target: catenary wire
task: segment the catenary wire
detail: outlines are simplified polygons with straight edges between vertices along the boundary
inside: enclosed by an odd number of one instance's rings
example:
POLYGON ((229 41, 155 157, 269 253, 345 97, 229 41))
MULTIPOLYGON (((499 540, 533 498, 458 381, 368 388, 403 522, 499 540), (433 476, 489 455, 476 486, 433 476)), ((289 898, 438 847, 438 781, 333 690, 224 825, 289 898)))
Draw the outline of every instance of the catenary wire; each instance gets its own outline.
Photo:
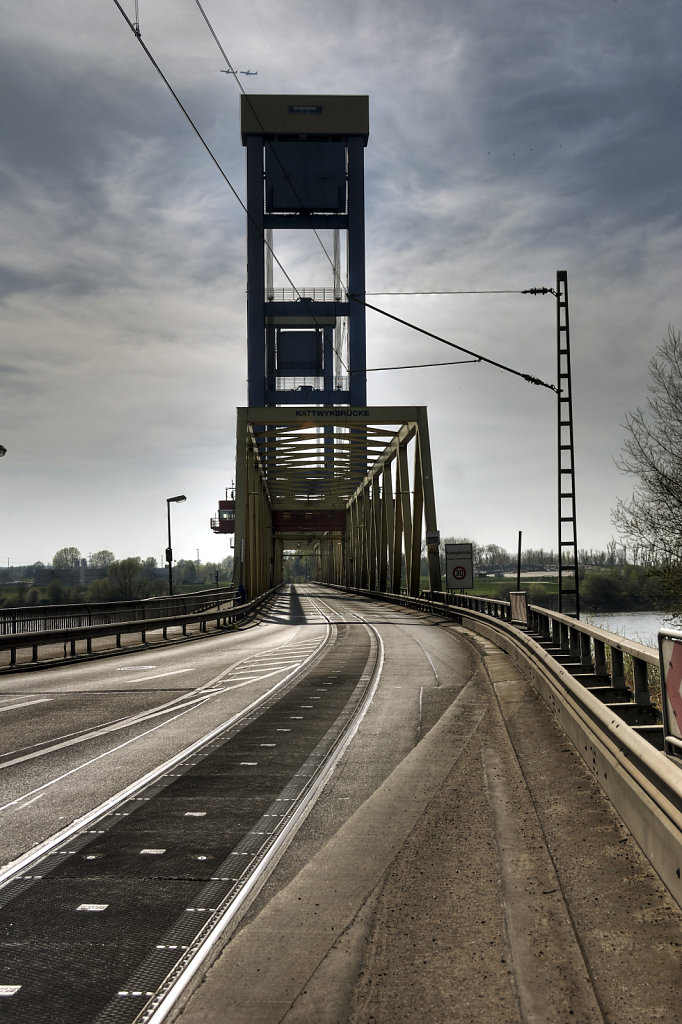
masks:
MULTIPOLYGON (((192 118, 141 37, 139 25, 139 7, 135 4, 135 22, 131 21, 118 0, 112 0, 142 47, 146 55, 164 83, 233 195, 249 219, 255 224, 247 208, 192 118)), ((347 292, 348 299, 359 302, 369 309, 473 357, 472 361, 485 362, 520 377, 530 383, 547 388, 558 393, 558 388, 532 375, 516 370, 490 358, 480 355, 375 306, 347 292)), ((501 290, 436 291, 432 292, 382 292, 364 293, 372 296, 383 295, 474 294, 547 293, 552 289, 533 289, 520 292, 516 290, 505 289, 501 290)), ((199 1, 194 0, 234 78, 243 94, 248 97, 242 86, 199 1)), ((264 237, 264 243, 295 293, 300 297, 300 293, 282 264, 264 237)), ((316 230, 315 235, 333 268, 333 263, 316 230)), ((337 351, 339 359, 344 362, 337 351)))
MULTIPOLYGON (((229 70, 242 95, 248 104, 253 115, 261 129, 265 132, 259 116, 250 99, 249 95, 243 87, 200 1, 195 0, 196 5, 229 70)), ((304 206, 274 146, 271 151, 301 207, 304 206)), ((336 267, 316 228, 312 230, 336 278, 336 267)), ((340 351, 334 345, 334 351, 345 371, 350 372, 340 351)), ((340 280, 342 290, 347 294, 347 290, 340 280)), ((313 311, 312 316, 319 328, 313 311)), ((273 250, 267 246, 274 255, 273 250)))
MULTIPOLYGON (((112 0, 133 33, 150 61, 169 91, 218 171, 249 220, 255 223, 246 206, 233 185, 195 123, 148 48, 142 39, 139 27, 139 22, 133 23, 129 18, 118 0, 112 0)), ((300 291, 295 285, 284 267, 264 237, 264 243, 295 293, 300 297, 300 291)))
POLYGON ((424 368, 440 366, 460 365, 474 363, 479 363, 482 359, 479 357, 470 359, 416 364, 410 364, 398 366, 374 367, 365 368, 357 371, 351 369, 350 373, 363 372, 374 372, 394 370, 400 370, 418 368, 424 368))
POLYGON ((387 291, 365 292, 365 295, 374 297, 383 296, 424 296, 441 295, 445 296, 460 295, 501 294, 524 294, 520 289, 486 289, 484 290, 442 290, 420 291, 387 291))
POLYGON ((367 308, 439 342, 473 357, 478 360, 520 377, 529 383, 546 388, 558 394, 559 389, 554 385, 545 382, 539 378, 515 369, 500 362, 474 352, 464 347, 426 330, 406 320, 379 308, 354 295, 350 295, 351 299, 362 304, 367 308))

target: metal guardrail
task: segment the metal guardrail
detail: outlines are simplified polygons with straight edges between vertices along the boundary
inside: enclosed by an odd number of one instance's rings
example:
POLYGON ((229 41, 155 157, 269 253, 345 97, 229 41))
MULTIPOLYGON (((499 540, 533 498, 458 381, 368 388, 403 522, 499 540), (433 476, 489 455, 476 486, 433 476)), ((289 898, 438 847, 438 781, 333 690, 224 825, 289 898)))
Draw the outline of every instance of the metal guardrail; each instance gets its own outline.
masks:
POLYGON ((233 599, 236 591, 233 587, 224 587, 182 595, 160 596, 144 600, 82 603, 66 605, 41 605, 6 608, 0 608, 0 636, 49 630, 59 630, 119 622, 127 622, 185 614, 204 610, 233 599))
POLYGON ((353 591, 369 597, 423 610, 432 610, 437 607, 452 615, 465 611, 520 628, 542 645, 545 653, 565 669, 582 685, 657 749, 664 750, 664 727, 660 706, 660 667, 658 651, 563 614, 538 606, 526 606, 523 592, 512 595, 513 602, 449 592, 423 591, 418 598, 400 594, 386 594, 369 591, 353 591))
POLYGON ((643 708, 650 708, 656 705, 659 688, 659 656, 656 650, 569 616, 538 606, 528 606, 525 616, 518 618, 512 615, 513 606, 511 602, 442 592, 423 592, 424 599, 451 607, 465 608, 508 622, 516 622, 550 645, 548 649, 555 654, 557 659, 569 666, 574 676, 580 677, 581 673, 621 693, 626 700, 631 695, 635 704, 643 708), (631 662, 632 690, 628 685, 627 659, 631 662))
MULTIPOLYGON (((279 588, 275 588, 249 602, 235 606, 230 598, 230 606, 225 608, 215 601, 216 591, 204 592, 204 604, 207 599, 205 595, 211 594, 215 597, 210 607, 179 614, 171 605, 175 598, 167 599, 169 603, 161 608, 171 614, 153 616, 149 614, 132 619, 120 621, 112 621, 0 635, 0 651, 10 651, 9 669, 17 668, 17 651, 31 649, 31 665, 38 663, 40 648, 63 645, 64 657, 75 657, 78 653, 77 646, 79 642, 85 642, 85 656, 93 656, 93 639, 112 637, 115 641, 115 650, 122 647, 121 636, 140 633, 140 644, 147 644, 147 633, 161 631, 163 640, 168 640, 168 630, 174 627, 181 627, 183 636, 188 636, 188 627, 199 624, 200 632, 206 632, 210 623, 214 622, 216 628, 223 628, 237 623, 251 614, 279 588)), ((191 598, 200 595, 186 595, 191 598)))

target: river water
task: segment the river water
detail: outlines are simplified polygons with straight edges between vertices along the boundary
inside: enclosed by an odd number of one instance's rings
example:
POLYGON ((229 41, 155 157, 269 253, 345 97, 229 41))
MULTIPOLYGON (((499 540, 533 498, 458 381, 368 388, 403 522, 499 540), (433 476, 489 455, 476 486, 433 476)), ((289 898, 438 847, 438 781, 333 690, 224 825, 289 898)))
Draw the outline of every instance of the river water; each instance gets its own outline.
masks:
POLYGON ((622 636, 627 639, 658 649, 658 633, 660 629, 682 630, 682 624, 675 625, 664 612, 632 612, 608 613, 586 612, 581 615, 581 620, 622 636))

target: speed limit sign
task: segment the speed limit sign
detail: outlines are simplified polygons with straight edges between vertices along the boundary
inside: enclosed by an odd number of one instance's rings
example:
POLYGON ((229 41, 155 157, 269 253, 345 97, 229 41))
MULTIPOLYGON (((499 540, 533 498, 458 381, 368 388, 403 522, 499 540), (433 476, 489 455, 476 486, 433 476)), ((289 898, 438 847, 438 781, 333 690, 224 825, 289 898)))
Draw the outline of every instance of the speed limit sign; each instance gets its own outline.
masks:
POLYGON ((451 589, 473 589, 473 549, 471 544, 464 543, 460 544, 445 544, 446 568, 446 586, 451 589))

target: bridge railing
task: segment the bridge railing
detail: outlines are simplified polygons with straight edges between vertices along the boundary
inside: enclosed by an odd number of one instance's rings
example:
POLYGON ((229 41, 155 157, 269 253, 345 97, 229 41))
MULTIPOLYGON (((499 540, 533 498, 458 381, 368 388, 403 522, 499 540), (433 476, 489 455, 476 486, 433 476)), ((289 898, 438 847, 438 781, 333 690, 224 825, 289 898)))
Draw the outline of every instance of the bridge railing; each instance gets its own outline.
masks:
POLYGON ((614 700, 632 698, 635 704, 641 707, 660 706, 660 667, 658 651, 562 613, 538 606, 528 606, 524 618, 519 619, 513 613, 513 603, 466 595, 441 592, 424 592, 422 596, 430 602, 464 608, 520 625, 549 645, 548 649, 558 660, 571 665, 573 673, 579 677, 581 668, 591 681, 614 689, 614 700))
MULTIPOLYGON (((235 605, 231 595, 228 601, 216 602, 217 590, 204 592, 204 608, 198 594, 185 596, 195 599, 195 610, 177 609, 183 598, 159 599, 167 602, 161 605, 161 615, 150 614, 151 609, 145 609, 145 614, 132 619, 111 619, 102 622, 60 626, 53 624, 50 629, 28 630, 0 635, 0 654, 4 655, 4 665, 10 669, 21 668, 16 654, 22 650, 29 659, 21 664, 32 665, 40 661, 54 661, 62 658, 110 654, 122 647, 123 636, 139 635, 139 644, 144 645, 150 642, 148 633, 160 633, 163 640, 168 640, 169 630, 178 629, 185 638, 193 627, 203 634, 212 623, 218 629, 233 625, 251 614, 275 592, 271 590, 249 602, 235 605), (107 641, 95 652, 93 644, 96 640, 107 641), (212 601, 205 595, 213 595, 212 601)), ((120 602, 137 606, 138 602, 120 602)))
POLYGON ((204 610, 234 599, 235 591, 231 586, 173 596, 161 596, 143 600, 26 606, 0 609, 0 636, 42 631, 57 630, 140 620, 187 614, 204 610))

